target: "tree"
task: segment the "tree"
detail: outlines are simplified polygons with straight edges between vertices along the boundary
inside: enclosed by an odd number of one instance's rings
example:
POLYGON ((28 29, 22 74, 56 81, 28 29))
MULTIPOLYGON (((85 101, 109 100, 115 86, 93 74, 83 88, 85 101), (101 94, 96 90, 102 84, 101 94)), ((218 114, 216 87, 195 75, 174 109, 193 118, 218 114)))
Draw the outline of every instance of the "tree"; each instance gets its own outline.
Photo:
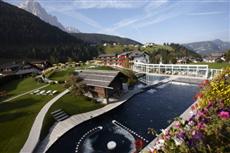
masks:
POLYGON ((227 62, 230 62, 230 50, 228 50, 225 54, 225 58, 227 62))
POLYGON ((71 75, 67 80, 65 84, 65 87, 70 88, 71 88, 72 95, 73 94, 77 96, 83 95, 85 93, 89 91, 89 90, 86 84, 84 82, 83 84, 83 79, 77 76, 73 75, 71 75))
POLYGON ((5 91, 1 91, 0 89, 0 98, 2 98, 7 96, 7 92, 5 91))
POLYGON ((172 59, 171 57, 171 62, 172 64, 176 64, 177 63, 177 59, 173 57, 172 59))

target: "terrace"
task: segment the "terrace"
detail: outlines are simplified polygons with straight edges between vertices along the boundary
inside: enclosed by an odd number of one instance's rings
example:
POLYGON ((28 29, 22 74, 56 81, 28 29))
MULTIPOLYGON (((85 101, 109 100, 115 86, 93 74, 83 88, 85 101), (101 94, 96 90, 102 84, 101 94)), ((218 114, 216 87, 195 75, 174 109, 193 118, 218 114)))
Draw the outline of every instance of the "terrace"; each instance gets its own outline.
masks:
POLYGON ((179 64, 154 64, 138 63, 134 63, 133 68, 132 66, 133 71, 140 73, 150 74, 159 75, 177 75, 185 77, 205 78, 213 78, 217 73, 221 71, 221 69, 209 69, 208 65, 203 65, 179 64))

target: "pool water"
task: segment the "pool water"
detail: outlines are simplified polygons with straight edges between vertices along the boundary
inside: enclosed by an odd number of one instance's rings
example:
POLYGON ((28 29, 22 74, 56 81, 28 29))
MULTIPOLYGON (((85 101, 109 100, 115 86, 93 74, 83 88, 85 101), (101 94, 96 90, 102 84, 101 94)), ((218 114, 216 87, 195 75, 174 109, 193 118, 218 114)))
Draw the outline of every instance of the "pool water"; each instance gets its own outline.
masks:
POLYGON ((148 133, 148 128, 153 128, 158 132, 162 129, 166 128, 174 118, 178 116, 186 110, 194 101, 193 97, 198 91, 198 87, 194 85, 186 85, 174 84, 169 83, 156 88, 155 88, 135 96, 120 106, 109 112, 98 117, 85 122, 75 127, 64 135, 57 141, 51 147, 47 152, 52 153, 62 152, 69 153, 77 152, 84 153, 131 153, 135 151, 135 140, 142 138, 147 141, 143 141, 144 145, 147 145, 147 142, 152 140, 156 137, 148 133), (115 150, 110 150, 106 147, 109 141, 115 141, 117 144, 115 150), (104 128, 101 130, 95 131, 91 130, 99 126, 104 128), (113 120, 117 120, 117 124, 114 124, 113 120), (84 139, 82 137, 85 135, 84 139))

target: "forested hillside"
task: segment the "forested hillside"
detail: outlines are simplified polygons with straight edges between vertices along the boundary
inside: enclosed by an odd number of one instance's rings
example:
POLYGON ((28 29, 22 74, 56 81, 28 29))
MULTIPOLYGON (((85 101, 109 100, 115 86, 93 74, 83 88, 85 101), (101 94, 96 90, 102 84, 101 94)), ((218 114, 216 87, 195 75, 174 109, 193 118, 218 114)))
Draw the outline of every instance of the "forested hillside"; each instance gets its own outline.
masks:
POLYGON ((97 48, 88 46, 82 41, 61 30, 56 27, 49 24, 41 20, 37 17, 23 10, 2 1, 0 1, 0 48, 1 58, 28 58, 45 59, 49 59, 53 61, 64 60, 68 57, 70 57, 81 60, 85 60, 97 56, 98 52, 97 48))
POLYGON ((117 46, 110 45, 103 47, 101 47, 101 50, 105 53, 111 54, 112 53, 119 53, 127 51, 133 51, 138 50, 143 51, 149 53, 150 57, 150 62, 153 63, 159 63, 160 59, 162 59, 163 63, 175 63, 176 61, 176 59, 184 57, 200 58, 201 56, 198 54, 192 51, 181 45, 172 43, 171 44, 157 45, 157 44, 150 46, 145 47, 141 46, 127 45, 115 45, 117 46))
POLYGON ((127 38, 125 38, 117 36, 101 34, 87 33, 72 33, 72 35, 79 39, 91 44, 96 44, 100 45, 106 43, 115 43, 125 45, 132 44, 136 45, 134 44, 142 44, 134 40, 127 38))

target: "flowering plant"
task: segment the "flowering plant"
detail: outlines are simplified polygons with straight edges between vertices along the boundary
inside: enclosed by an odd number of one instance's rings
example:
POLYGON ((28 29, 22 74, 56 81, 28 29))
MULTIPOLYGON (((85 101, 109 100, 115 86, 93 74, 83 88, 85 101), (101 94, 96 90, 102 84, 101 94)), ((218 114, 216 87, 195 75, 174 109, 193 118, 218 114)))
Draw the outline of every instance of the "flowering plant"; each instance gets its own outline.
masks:
MULTIPOLYGON (((174 153, 195 153, 199 152, 210 153, 221 153, 230 152, 230 67, 228 67, 218 76, 210 82, 207 80, 204 81, 198 86, 203 90, 195 96, 196 100, 197 100, 195 104, 191 106, 192 116, 185 120, 179 119, 174 122, 173 126, 166 132, 161 134, 160 139, 164 139, 164 142, 160 149, 155 147, 155 152, 174 153)), ((158 144, 159 142, 155 143, 158 144)))

